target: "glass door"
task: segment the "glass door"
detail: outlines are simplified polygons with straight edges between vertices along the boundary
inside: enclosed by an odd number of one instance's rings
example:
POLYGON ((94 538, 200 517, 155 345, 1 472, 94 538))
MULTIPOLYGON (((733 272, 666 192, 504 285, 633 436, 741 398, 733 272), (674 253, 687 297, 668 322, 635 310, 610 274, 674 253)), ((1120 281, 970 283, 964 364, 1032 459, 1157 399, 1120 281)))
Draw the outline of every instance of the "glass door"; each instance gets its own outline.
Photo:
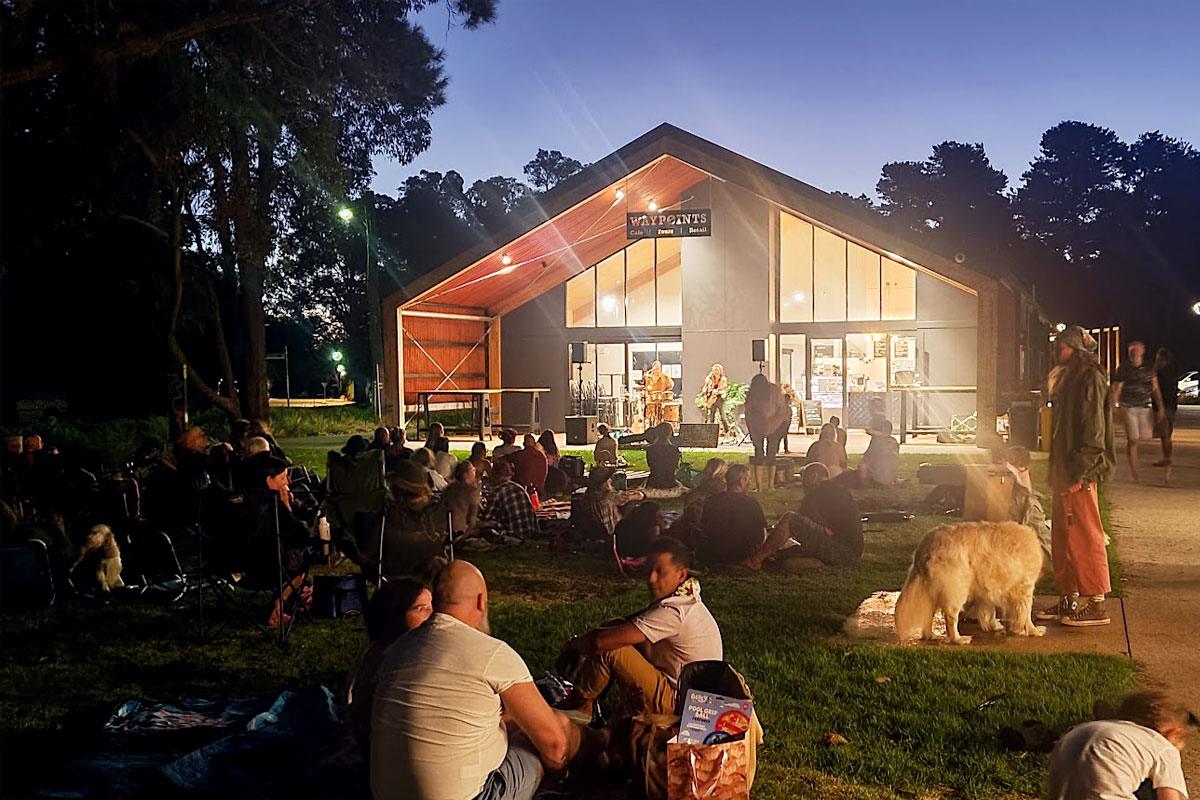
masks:
POLYGON ((780 383, 790 385, 794 390, 797 396, 803 399, 807 399, 807 363, 806 336, 802 334, 782 334, 780 338, 780 383))
POLYGON ((812 399, 821 401, 823 415, 826 420, 832 414, 840 414, 843 407, 844 383, 843 340, 839 338, 815 339, 811 339, 812 356, 811 382, 812 386, 812 399))

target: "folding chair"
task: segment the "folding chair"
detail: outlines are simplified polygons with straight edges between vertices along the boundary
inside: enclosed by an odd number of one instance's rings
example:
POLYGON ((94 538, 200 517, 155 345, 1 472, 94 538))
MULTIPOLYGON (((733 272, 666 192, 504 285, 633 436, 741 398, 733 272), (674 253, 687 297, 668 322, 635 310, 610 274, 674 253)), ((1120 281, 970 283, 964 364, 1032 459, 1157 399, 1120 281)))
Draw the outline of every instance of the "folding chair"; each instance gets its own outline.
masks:
POLYGON ((343 549, 353 548, 356 552, 347 554, 357 562, 363 554, 370 553, 381 558, 377 579, 382 577, 382 553, 387 493, 385 478, 385 458, 382 450, 370 450, 357 455, 348 456, 336 451, 329 451, 327 458, 326 490, 322 508, 330 523, 334 538, 343 549))
POLYGON ((7 608, 19 608, 38 611, 48 609, 54 602, 56 595, 52 568, 46 544, 39 540, 33 539, 19 546, 0 549, 0 603, 7 608))

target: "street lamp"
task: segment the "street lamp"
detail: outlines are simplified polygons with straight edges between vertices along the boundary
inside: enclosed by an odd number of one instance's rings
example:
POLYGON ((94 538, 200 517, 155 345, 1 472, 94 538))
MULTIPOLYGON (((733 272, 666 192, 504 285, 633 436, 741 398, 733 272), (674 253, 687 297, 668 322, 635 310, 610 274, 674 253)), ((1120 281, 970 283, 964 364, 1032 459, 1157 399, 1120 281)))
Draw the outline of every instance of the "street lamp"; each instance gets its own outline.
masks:
POLYGON ((354 218, 354 212, 348 207, 342 207, 337 212, 338 218, 345 223, 351 222, 354 218))
POLYGON ((331 354, 331 359, 336 363, 341 362, 343 358, 343 353, 339 350, 334 350, 331 354))
MULTIPOLYGON (((380 370, 379 360, 382 356, 382 334, 380 314, 381 303, 379 292, 377 272, 371 251, 371 234, 369 226, 370 213, 366 213, 362 221, 364 239, 368 329, 369 333, 371 358, 374 370, 372 400, 377 417, 381 415, 380 370)), ((354 220, 355 214, 349 206, 341 206, 337 212, 337 216, 344 224, 348 225, 354 220)), ((363 203, 372 203, 371 195, 368 191, 362 198, 363 203)))

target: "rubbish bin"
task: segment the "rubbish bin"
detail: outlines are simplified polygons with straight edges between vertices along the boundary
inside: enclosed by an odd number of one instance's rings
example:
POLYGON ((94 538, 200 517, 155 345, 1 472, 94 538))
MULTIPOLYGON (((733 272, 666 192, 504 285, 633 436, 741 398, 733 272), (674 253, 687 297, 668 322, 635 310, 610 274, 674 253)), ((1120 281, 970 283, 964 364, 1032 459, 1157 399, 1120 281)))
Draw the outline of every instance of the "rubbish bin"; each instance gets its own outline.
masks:
POLYGON ((1033 402, 1029 400, 1018 400, 1012 402, 1009 408, 1009 444, 1024 447, 1032 451, 1036 450, 1038 446, 1038 414, 1033 402))

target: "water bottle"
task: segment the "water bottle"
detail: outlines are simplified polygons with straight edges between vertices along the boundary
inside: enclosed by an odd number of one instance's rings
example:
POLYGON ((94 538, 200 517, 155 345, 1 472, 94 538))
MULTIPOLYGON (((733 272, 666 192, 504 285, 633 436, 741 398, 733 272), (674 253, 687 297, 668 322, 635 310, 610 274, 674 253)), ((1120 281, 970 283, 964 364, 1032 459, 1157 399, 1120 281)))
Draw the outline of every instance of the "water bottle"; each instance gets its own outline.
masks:
POLYGON ((540 510, 541 506, 539 495, 535 486, 529 485, 527 489, 534 512, 540 510))

